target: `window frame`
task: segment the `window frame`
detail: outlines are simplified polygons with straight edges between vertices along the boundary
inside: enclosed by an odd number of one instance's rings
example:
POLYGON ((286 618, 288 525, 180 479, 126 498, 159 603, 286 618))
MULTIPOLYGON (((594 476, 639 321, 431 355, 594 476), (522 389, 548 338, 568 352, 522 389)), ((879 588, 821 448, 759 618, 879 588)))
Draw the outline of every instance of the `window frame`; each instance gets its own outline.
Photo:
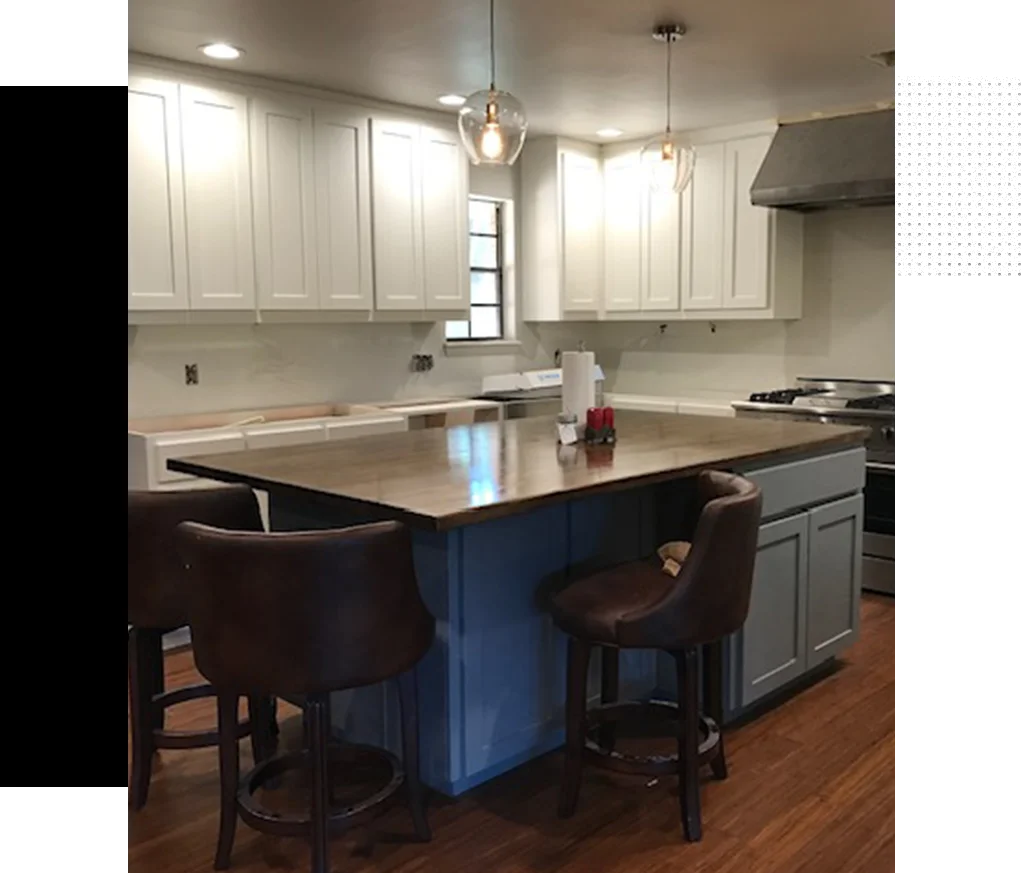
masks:
MULTIPOLYGON (((482 233, 472 232, 470 222, 468 227, 469 307, 467 322, 469 335, 465 337, 447 337, 447 321, 444 325, 444 342, 454 344, 487 343, 502 343, 508 341, 506 318, 507 313, 505 295, 505 261, 504 250, 506 239, 504 224, 506 204, 502 201, 485 197, 469 196, 469 203, 476 201, 491 205, 495 210, 496 233, 482 233), (496 281, 496 304, 476 304, 471 302, 471 278, 474 273, 494 274, 496 281), (471 313, 475 309, 497 309, 499 334, 495 336, 471 337, 471 313), (496 267, 476 267, 471 264, 471 242, 472 238, 489 239, 495 240, 496 256, 496 267)), ((452 319, 449 321, 464 321, 464 319, 452 319)))

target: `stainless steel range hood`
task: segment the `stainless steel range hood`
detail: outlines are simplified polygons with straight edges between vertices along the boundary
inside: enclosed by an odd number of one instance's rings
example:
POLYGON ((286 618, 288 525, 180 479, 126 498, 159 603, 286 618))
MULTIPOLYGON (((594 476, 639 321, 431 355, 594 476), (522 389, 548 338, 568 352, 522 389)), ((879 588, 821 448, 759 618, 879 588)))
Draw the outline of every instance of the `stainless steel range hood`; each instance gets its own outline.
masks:
POLYGON ((780 125, 750 189, 752 205, 810 211, 827 208, 893 204, 895 188, 895 137, 894 110, 879 111, 780 125))

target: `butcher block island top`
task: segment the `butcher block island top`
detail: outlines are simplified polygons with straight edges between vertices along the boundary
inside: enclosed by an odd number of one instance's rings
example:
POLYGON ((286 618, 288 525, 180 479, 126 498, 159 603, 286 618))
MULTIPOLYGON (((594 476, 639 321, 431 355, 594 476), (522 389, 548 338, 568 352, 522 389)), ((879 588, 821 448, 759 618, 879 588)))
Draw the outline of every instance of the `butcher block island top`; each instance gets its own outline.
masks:
POLYGON ((621 411, 616 414, 617 445, 558 447, 553 418, 539 417, 379 435, 353 439, 168 460, 169 469, 218 480, 244 483, 260 490, 298 492, 383 507, 409 524, 433 530, 445 530, 517 513, 574 496, 617 490, 692 475, 702 469, 777 460, 786 456, 863 444, 867 429, 813 423, 621 411))

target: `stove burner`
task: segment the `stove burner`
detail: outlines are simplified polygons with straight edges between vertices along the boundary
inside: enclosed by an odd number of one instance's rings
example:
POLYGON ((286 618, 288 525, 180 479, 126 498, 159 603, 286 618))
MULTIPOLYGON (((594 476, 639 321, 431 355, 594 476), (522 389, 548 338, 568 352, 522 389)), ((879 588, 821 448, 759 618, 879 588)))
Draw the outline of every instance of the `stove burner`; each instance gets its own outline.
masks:
POLYGON ((856 398, 848 401, 845 408, 855 409, 894 410, 895 406, 895 395, 891 393, 856 398))
POLYGON ((814 388, 815 389, 795 388, 793 389, 783 389, 765 392, 758 392, 752 393, 749 397, 749 402, 755 402, 781 404, 793 404, 795 398, 815 395, 817 394, 826 393, 826 389, 814 388))

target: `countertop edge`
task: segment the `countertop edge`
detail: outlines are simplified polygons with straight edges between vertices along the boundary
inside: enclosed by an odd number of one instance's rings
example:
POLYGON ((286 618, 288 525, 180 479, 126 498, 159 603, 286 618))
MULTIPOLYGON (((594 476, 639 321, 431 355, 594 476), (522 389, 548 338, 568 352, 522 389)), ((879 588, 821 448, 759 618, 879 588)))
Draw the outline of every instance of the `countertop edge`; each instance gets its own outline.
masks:
POLYGON ((674 468, 607 482, 597 482, 569 489, 506 502, 463 509, 441 516, 425 515, 391 504, 317 490, 294 485, 285 485, 252 475, 223 470, 210 465, 199 464, 183 459, 167 459, 167 469, 223 482, 243 484, 259 490, 282 492, 330 501, 340 501, 381 510, 413 527, 434 532, 441 532, 519 514, 546 505, 552 505, 578 497, 619 491, 691 476, 705 469, 773 459, 780 461, 825 450, 864 445, 868 432, 867 428, 855 428, 858 432, 842 433, 787 449, 745 453, 715 462, 674 468))

